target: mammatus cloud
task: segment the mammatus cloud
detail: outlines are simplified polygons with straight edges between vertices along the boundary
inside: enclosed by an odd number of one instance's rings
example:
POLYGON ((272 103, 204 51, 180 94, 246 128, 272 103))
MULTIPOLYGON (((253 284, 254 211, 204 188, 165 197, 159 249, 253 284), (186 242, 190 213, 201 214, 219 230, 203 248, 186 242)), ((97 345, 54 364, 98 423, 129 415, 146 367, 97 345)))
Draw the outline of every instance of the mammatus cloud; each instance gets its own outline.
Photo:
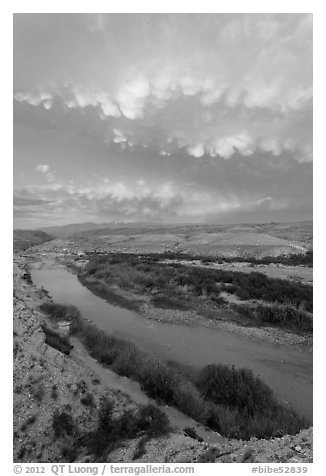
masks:
POLYGON ((36 171, 41 173, 45 175, 47 181, 50 182, 54 182, 55 178, 55 172, 51 170, 50 171, 50 166, 47 164, 38 164, 35 169, 36 171))
POLYGON ((14 72, 15 126, 17 130, 16 183, 19 199, 47 201, 28 205, 31 214, 47 209, 50 217, 69 209, 72 217, 79 212, 100 218, 123 217, 138 219, 143 217, 200 220, 207 215, 219 218, 235 211, 292 209, 296 206, 310 208, 312 145, 312 14, 265 14, 95 15, 23 15, 15 15, 14 40, 14 72), (25 197, 21 190, 24 183, 29 183, 29 195, 25 197), (107 178, 92 182, 95 176, 107 178))
MULTIPOLYGON (((225 120, 225 124, 216 124, 215 116, 204 115, 205 111, 201 110, 202 116, 207 119, 196 124, 193 117, 186 118, 184 122, 176 124, 178 131, 174 130, 162 138, 166 146, 174 136, 180 147, 186 148, 189 154, 194 157, 201 157, 206 154, 212 157, 220 156, 226 159, 230 158, 235 152, 239 152, 243 157, 250 156, 257 149, 270 152, 278 157, 283 151, 293 151, 295 160, 304 161, 312 161, 312 139, 307 130, 303 136, 297 136, 301 125, 296 128, 295 123, 291 123, 294 114, 289 115, 289 120, 286 119, 286 115, 274 112, 263 126, 253 125, 250 121, 252 114, 245 109, 240 111, 241 119, 234 117, 239 110, 235 110, 233 105, 230 111, 225 101, 219 108, 223 113, 225 120), (193 144, 193 135, 198 135, 198 141, 193 144), (247 115, 247 131, 241 128, 246 122, 247 115)), ((155 100, 144 95, 148 92, 144 84, 142 89, 141 83, 136 83, 125 90, 120 89, 115 103, 108 94, 103 92, 77 92, 55 96, 63 106, 69 109, 92 107, 97 108, 101 119, 106 120, 110 117, 119 118, 123 117, 142 124, 147 104, 155 108, 155 100)), ((34 93, 15 94, 15 99, 20 102, 24 101, 33 106, 42 106, 46 109, 50 109, 52 103, 47 98, 53 93, 34 93)), ((113 128, 114 142, 119 143, 125 142, 131 144, 139 142, 139 138, 134 137, 134 141, 128 141, 123 128, 113 128)), ((176 121, 172 118, 168 119, 172 99, 161 104, 156 115, 166 107, 165 117, 162 119, 171 125, 176 121)), ((311 95, 308 100, 302 102, 301 106, 309 121, 311 114, 311 95)), ((150 128, 146 120, 147 131, 150 140, 150 128)), ((196 97, 195 101, 199 104, 201 100, 196 97)), ((131 132, 134 125, 129 125, 131 132)))

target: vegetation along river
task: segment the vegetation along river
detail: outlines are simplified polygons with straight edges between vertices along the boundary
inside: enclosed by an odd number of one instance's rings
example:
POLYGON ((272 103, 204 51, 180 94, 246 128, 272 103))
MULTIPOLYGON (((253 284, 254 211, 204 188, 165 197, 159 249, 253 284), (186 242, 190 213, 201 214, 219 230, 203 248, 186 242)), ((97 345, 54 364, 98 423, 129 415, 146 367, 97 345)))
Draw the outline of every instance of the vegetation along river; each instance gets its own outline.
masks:
POLYGON ((133 311, 111 305, 101 298, 96 296, 78 281, 77 276, 68 271, 65 267, 51 262, 34 263, 30 270, 33 281, 37 287, 43 287, 48 291, 55 302, 75 305, 85 317, 89 319, 98 327, 112 334, 131 340, 142 347, 148 349, 167 360, 172 360, 192 366, 199 367, 212 363, 220 363, 249 368, 272 388, 279 399, 289 404, 300 414, 312 421, 312 354, 295 350, 288 347, 282 347, 272 343, 260 342, 248 336, 243 336, 223 330, 210 328, 198 325, 193 327, 164 323, 147 319, 133 311))

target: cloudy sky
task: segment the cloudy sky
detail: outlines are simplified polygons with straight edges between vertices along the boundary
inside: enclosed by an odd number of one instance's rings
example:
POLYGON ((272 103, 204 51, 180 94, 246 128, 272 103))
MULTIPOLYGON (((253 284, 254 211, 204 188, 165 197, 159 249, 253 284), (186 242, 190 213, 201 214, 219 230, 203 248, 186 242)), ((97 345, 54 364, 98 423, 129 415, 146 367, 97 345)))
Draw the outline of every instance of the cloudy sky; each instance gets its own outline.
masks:
POLYGON ((304 14, 34 14, 14 14, 14 227, 29 228, 83 221, 105 222, 112 221, 194 222, 221 223, 312 219, 312 16, 304 14))

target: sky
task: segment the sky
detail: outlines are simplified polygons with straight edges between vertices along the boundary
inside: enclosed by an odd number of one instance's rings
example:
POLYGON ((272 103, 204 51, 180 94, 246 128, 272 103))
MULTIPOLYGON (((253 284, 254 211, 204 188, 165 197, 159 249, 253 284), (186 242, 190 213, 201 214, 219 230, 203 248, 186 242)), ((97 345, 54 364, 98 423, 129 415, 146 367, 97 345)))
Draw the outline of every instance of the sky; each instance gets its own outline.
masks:
POLYGON ((312 220, 312 14, 14 14, 14 228, 33 228, 89 221, 97 222, 222 223, 312 220))

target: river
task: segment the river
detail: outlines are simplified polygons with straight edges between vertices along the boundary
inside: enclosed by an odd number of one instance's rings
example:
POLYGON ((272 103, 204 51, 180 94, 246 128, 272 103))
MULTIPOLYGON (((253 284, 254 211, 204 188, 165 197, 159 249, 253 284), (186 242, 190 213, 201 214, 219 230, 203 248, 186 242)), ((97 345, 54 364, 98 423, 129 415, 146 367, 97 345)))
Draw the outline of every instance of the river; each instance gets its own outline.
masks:
POLYGON ((214 329, 202 326, 187 326, 164 323, 148 319, 132 311, 109 304, 101 298, 96 296, 79 282, 76 276, 67 270, 64 266, 49 261, 33 264, 30 269, 34 284, 47 290, 55 302, 74 305, 79 309, 83 316, 89 319, 98 327, 112 334, 131 340, 142 347, 151 351, 167 360, 171 360, 197 367, 212 363, 220 363, 249 368, 272 388, 279 399, 289 404, 300 414, 312 421, 313 406, 312 389, 312 354, 273 344, 256 340, 248 336, 244 336, 218 329, 214 329))

